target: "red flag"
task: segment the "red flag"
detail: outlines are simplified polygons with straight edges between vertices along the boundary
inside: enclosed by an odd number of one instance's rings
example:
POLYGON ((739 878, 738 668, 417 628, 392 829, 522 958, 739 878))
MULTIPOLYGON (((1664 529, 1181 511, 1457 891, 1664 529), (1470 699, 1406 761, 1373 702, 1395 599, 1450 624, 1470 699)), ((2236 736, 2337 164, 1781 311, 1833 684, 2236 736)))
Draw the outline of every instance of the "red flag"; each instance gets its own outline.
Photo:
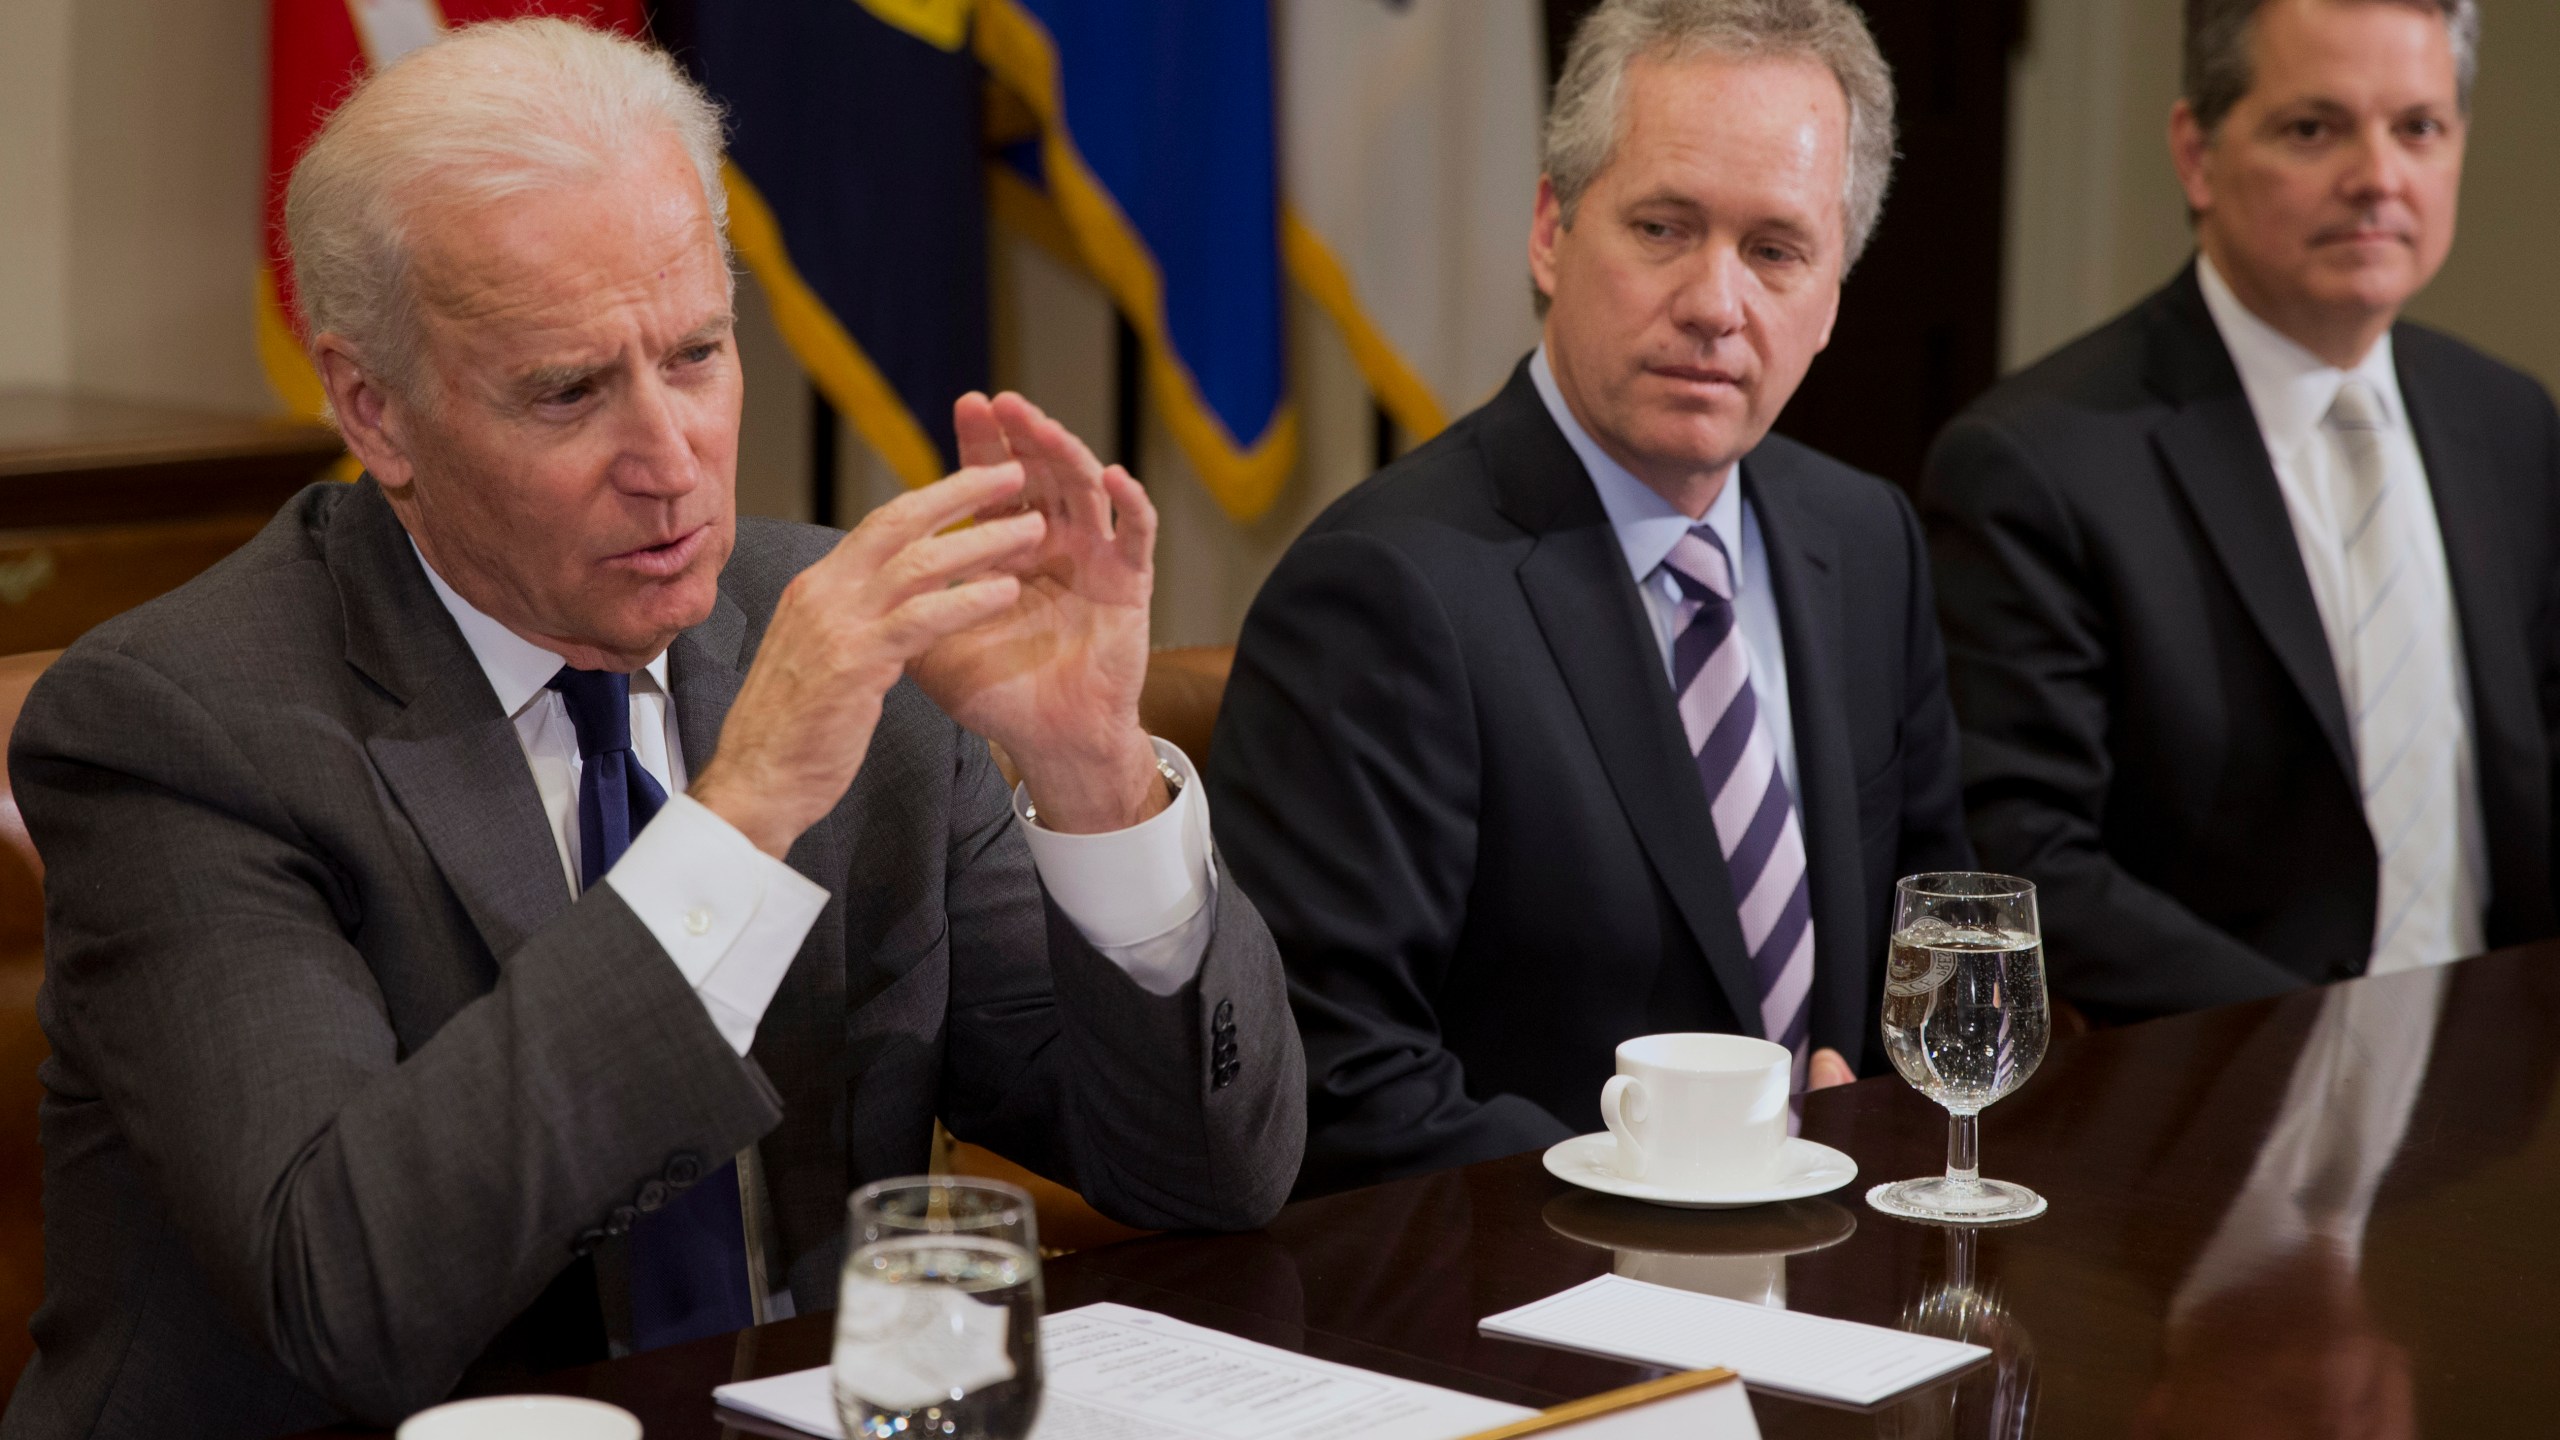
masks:
POLYGON ((270 0, 270 118, 265 196, 265 260, 258 278, 257 321, 259 353, 271 385, 292 411, 317 418, 323 411, 325 398, 303 348, 299 315, 294 305, 283 218, 284 191, 292 166, 330 113, 374 65, 386 64, 447 28, 484 20, 543 14, 581 19, 638 36, 645 29, 640 0, 270 0))

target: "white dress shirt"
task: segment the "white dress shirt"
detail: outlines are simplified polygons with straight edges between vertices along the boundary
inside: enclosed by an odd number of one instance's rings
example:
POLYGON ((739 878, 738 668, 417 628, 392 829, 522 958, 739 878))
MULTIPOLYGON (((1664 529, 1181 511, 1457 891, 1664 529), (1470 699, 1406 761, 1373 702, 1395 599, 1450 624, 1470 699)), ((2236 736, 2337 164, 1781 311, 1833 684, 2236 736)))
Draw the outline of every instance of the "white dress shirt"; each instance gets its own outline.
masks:
MULTIPOLYGON (((667 656, 662 653, 631 678, 631 737, 634 755, 669 797, 604 878, 684 974, 723 1035, 740 1055, 747 1054, 764 1011, 828 898, 828 891, 756 847, 739 830, 685 794, 688 779, 669 689, 667 656)), ((1034 863, 1051 897, 1087 940, 1152 994, 1171 994, 1196 973, 1215 925, 1215 888, 1205 796, 1187 758, 1160 739, 1156 751, 1185 778, 1169 809, 1132 828, 1101 835, 1067 835, 1025 823, 1034 863)), ((565 662, 484 614, 453 590, 420 555, 420 563, 482 668, 502 711, 510 717, 546 812, 571 894, 580 890, 578 798, 582 759, 564 700, 547 685, 565 662)), ((1027 801, 1017 786, 1016 815, 1027 801)))
POLYGON ((2485 839, 2477 781, 2472 714, 2459 625, 2431 490, 2397 378, 2392 339, 2387 332, 2353 370, 2334 368, 2248 310, 2205 256, 2198 255, 2198 275, 2207 308, 2236 366, 2274 470, 2349 710, 2358 691, 2354 642, 2355 606, 2350 598, 2340 516, 2346 507, 2348 459, 2333 428, 2324 423, 2349 377, 2362 378, 2379 398, 2383 412, 2382 449, 2393 480, 2377 523, 2395 526, 2405 538, 2410 562, 2390 604, 2409 607, 2423 641, 2411 654, 2412 679, 2450 697, 2461 722, 2454 727, 2455 828, 2451 903, 2441 909, 2438 931, 2394 936, 2391 957, 2377 957, 2376 969, 2403 968, 2383 960, 2407 956, 2411 963, 2438 963, 2482 951, 2487 883, 2485 839))
MULTIPOLYGON (((1687 516, 1607 454, 1577 421, 1556 385, 1543 344, 1529 362, 1532 382, 1551 416, 1590 475, 1648 612, 1667 679, 1671 676, 1683 594, 1663 565, 1674 545, 1700 521, 1687 516)), ((1765 546, 1755 514, 1742 494, 1737 464, 1703 518, 1724 545, 1733 582, 1737 624, 1744 644, 1754 698, 1777 752, 1777 760, 1802 823, 1802 789, 1798 773, 1781 626, 1771 585, 1755 582, 1768 573, 1765 546)))

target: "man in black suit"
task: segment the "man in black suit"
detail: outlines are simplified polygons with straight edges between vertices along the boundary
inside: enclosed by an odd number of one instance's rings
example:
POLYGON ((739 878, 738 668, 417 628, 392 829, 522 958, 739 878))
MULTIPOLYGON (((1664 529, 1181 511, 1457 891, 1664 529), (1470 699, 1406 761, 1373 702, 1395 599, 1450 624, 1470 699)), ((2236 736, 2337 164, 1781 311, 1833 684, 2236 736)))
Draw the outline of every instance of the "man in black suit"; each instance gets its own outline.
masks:
POLYGON ((2194 0, 2189 9, 2186 95, 2172 114, 2172 149, 2196 223, 2199 259, 2162 292, 1990 393, 1940 437, 1924 490, 1964 753, 1970 826, 1986 863, 2039 881, 2054 987, 2100 1018, 2134 1018, 2228 1002, 2366 972, 2407 968, 2552 933, 2551 764, 2560 639, 2560 420, 2539 384, 2449 338, 2396 320, 2450 250, 2477 30, 2473 0, 2194 0))
POLYGON ((1248 616, 1209 768, 1221 849, 1280 940, 1309 1061, 1310 1141, 1301 1194, 1498 1157, 1593 1130, 1616 1043, 1647 1032, 1713 1030, 1767 1036, 1795 1050, 1799 1083, 1844 1080, 1881 1059, 1874 1037, 1892 882, 1909 871, 1965 866, 1953 733, 1919 528, 1896 490, 1767 431, 1830 333, 1842 279, 1879 213, 1891 155, 1891 78, 1856 12, 1840 0, 1610 2, 1578 31, 1550 121, 1529 259, 1544 309, 1544 342, 1492 401, 1331 507, 1287 553, 1248 616))

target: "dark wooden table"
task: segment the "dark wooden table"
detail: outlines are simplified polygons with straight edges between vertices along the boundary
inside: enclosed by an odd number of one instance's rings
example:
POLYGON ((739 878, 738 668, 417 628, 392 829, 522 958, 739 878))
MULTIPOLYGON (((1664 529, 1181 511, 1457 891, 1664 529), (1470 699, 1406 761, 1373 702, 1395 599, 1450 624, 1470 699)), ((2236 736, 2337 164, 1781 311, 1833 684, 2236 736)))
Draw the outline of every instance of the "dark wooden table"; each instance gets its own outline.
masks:
MULTIPOLYGON (((2560 1126, 2550 1106, 2560 1054, 2560 944, 2465 961, 2442 978, 2393 976, 2068 1040, 1984 1122, 1985 1172, 2033 1185, 2052 1202, 2043 1218, 1969 1236, 1881 1216, 1862 1203, 1866 1185, 1942 1166, 1945 1116, 1896 1079, 1875 1080, 1810 1098, 1803 1132, 1857 1158, 1859 1181, 1824 1199, 1744 1212, 1673 1212, 1584 1194, 1546 1175, 1534 1154, 1293 1205, 1265 1233, 1137 1239, 1059 1260, 1047 1272, 1051 1309, 1115 1299, 1310 1354, 1527 1404, 1553 1404, 1658 1372, 1478 1335, 1477 1320, 1612 1270, 1735 1293, 1780 1286, 1790 1309, 1893 1326, 1959 1331, 1995 1349, 1993 1361, 1869 1413, 1754 1396, 1768 1437, 2495 1436, 2560 1434, 2548 1389, 2560 1343, 2560 1126), (2426 1005, 2441 982, 2440 1012, 2401 1140, 2364 1215, 2361 1243, 2303 1236, 2209 1249, 2242 1196, 2311 1036, 2338 1043, 2349 989, 2362 990, 2366 1018, 2426 1005)), ((825 1363, 829 1317, 817 1316, 553 1377, 556 1390, 610 1400, 641 1415, 652 1440, 770 1432, 714 1410, 713 1384, 825 1363)), ((2363 1066, 2367 1037, 2348 1026, 2344 1051, 2363 1066)))

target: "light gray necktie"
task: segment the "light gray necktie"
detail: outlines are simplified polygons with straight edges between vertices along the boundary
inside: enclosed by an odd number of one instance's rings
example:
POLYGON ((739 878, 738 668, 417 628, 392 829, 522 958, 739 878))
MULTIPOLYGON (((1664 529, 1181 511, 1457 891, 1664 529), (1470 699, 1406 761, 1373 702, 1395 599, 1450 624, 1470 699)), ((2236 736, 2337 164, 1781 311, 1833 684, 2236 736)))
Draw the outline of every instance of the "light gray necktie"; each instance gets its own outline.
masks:
POLYGON ((2379 859, 2377 919, 2370 969, 2377 974, 2453 958, 2426 952, 2430 937, 2443 935, 2454 896, 2458 841, 2455 759, 2460 718, 2434 657, 2421 655, 2429 619, 2411 575, 2410 537, 2395 516, 2395 483, 2385 446, 2386 411, 2372 385, 2352 376, 2342 386, 2327 418, 2341 462, 2337 512, 2352 626, 2352 675, 2340 677, 2350 713, 2363 805, 2379 859))

